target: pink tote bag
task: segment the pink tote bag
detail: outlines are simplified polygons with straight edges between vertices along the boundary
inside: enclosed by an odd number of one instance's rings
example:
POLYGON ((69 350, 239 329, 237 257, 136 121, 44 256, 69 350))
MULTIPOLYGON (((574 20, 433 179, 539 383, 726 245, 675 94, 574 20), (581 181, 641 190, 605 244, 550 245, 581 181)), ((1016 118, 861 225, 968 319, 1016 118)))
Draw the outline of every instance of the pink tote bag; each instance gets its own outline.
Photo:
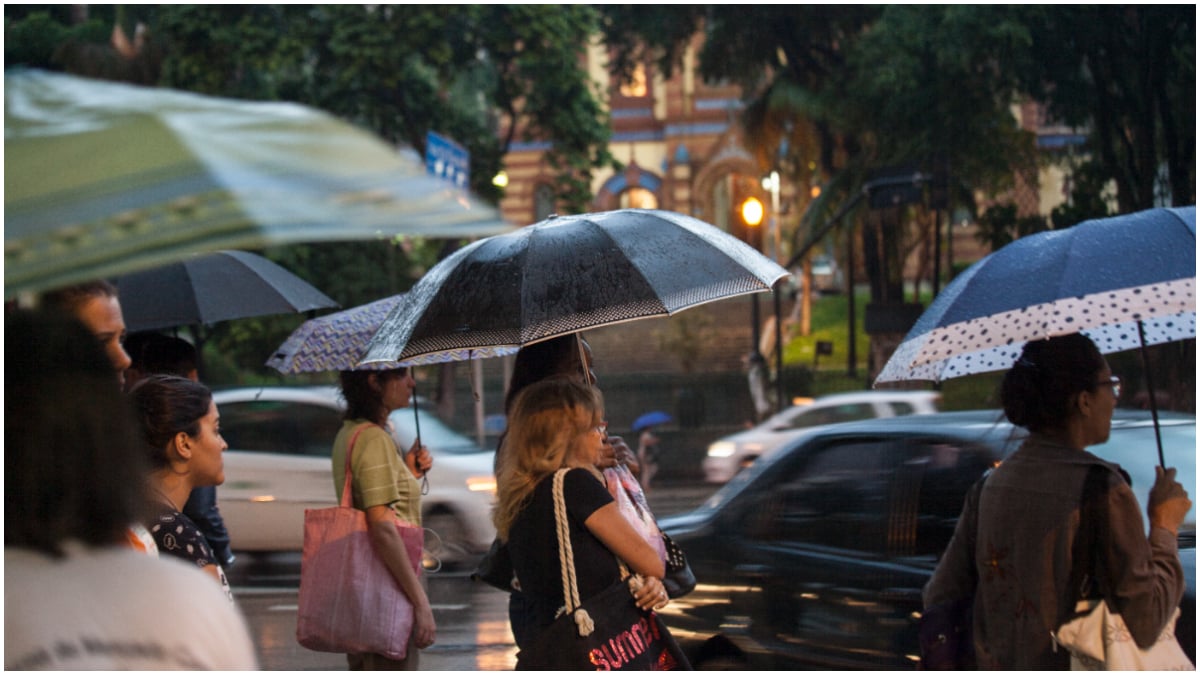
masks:
MULTIPOLYGON (((317 651, 353 654, 374 653, 398 660, 405 658, 413 623, 413 606, 374 548, 369 536, 366 513, 352 506, 350 459, 354 444, 365 424, 355 430, 347 450, 345 480, 340 506, 306 510, 298 605, 297 641, 304 647, 317 651)), ((423 529, 397 519, 396 524, 415 572, 420 576, 423 544, 423 529)))

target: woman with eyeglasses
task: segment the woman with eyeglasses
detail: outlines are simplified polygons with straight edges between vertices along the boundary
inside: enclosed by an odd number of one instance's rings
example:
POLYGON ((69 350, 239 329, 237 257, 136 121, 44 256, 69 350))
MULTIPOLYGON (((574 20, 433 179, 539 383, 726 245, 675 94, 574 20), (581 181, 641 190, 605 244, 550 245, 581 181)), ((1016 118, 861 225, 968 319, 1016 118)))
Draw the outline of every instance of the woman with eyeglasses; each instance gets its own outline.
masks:
MULTIPOLYGON (((636 603, 643 609, 661 608, 669 599, 661 581, 666 569, 660 556, 620 513, 598 467, 604 450, 603 401, 599 390, 572 377, 541 380, 522 389, 509 409, 508 429, 498 461, 497 502, 493 517, 499 539, 507 544, 516 576, 531 615, 530 631, 522 636, 522 649, 533 643, 540 631, 552 623, 563 604, 563 581, 557 543, 552 478, 557 470, 567 467, 563 487, 580 600, 587 600, 621 579, 618 558, 645 580, 635 594, 636 603)), ((518 669, 524 665, 518 652, 518 669)))
MULTIPOLYGON (((1177 547, 1177 531, 1192 503, 1175 477, 1175 469, 1159 469, 1147 503, 1150 531, 1147 538, 1140 507, 1124 470, 1091 454, 1085 448, 1107 441, 1121 385, 1093 342, 1082 334, 1074 334, 1029 342, 1001 384, 1001 398, 1006 418, 1031 432, 1020 448, 993 470, 968 495, 955 533, 923 595, 926 611, 959 599, 973 597, 974 651, 980 670, 1070 669, 1070 652, 1055 644, 1051 634, 1072 617, 1079 599, 1103 598, 1111 611, 1121 615, 1139 648, 1150 647, 1173 619, 1184 591, 1184 577, 1177 547)), ((1155 461, 1150 447, 1145 461, 1155 461)))

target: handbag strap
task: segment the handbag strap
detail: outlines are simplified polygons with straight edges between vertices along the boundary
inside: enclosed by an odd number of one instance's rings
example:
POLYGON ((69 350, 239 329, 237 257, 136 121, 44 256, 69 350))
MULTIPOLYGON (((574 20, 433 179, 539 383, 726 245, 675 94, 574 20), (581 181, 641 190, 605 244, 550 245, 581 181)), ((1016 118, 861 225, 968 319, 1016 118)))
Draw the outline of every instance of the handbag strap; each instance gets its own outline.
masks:
POLYGON ((569 534, 569 520, 567 516, 563 488, 565 475, 569 469, 563 468, 556 471, 553 477, 552 490, 561 575, 564 592, 564 610, 573 616, 580 635, 586 637, 594 631, 594 623, 587 611, 579 607, 580 603, 574 564, 573 550, 569 534))
POLYGON ((360 433, 368 426, 378 426, 369 422, 365 422, 356 427, 348 443, 345 460, 344 483, 340 506, 347 508, 352 508, 352 482, 351 459, 353 448, 360 433))
MULTIPOLYGON (((588 636, 594 631, 594 622, 586 610, 581 607, 570 534, 569 519, 567 515, 563 487, 565 476, 570 468, 561 468, 553 474, 552 490, 561 575, 564 593, 564 611, 572 615, 577 626, 580 636, 588 636)), ((622 580, 628 576, 628 570, 624 562, 617 558, 622 580)))
POLYGON ((1067 588, 1074 589, 1078 595, 1070 598, 1070 604, 1065 610, 1069 613, 1074 611, 1077 601, 1093 598, 1100 589, 1095 567, 1099 553, 1099 529, 1106 516, 1105 499, 1108 472, 1105 467, 1094 464, 1088 467, 1080 498, 1080 524, 1076 532, 1072 548, 1072 565, 1067 588))

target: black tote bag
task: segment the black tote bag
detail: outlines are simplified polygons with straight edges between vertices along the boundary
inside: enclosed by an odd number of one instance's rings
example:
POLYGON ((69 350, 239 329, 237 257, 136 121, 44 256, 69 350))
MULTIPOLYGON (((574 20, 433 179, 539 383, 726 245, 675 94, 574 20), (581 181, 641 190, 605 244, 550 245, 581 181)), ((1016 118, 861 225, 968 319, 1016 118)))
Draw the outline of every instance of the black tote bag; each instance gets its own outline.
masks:
POLYGON ((629 587, 631 577, 627 576, 583 602, 579 602, 573 555, 569 541, 569 526, 562 494, 562 483, 566 468, 554 474, 554 493, 560 560, 565 577, 564 594, 566 611, 538 635, 533 645, 519 654, 517 668, 523 670, 691 670, 689 662, 657 613, 638 608, 629 587))

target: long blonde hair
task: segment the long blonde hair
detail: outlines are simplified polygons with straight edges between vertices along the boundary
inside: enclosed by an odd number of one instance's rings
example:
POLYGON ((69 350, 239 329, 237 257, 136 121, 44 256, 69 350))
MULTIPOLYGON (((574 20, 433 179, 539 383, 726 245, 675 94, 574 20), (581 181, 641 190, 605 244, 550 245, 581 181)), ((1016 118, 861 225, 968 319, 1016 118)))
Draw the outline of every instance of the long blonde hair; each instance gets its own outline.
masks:
POLYGON ((599 389, 572 378, 554 377, 530 385, 521 391, 514 401, 509 414, 508 428, 499 457, 497 472, 497 505, 493 512, 493 519, 499 538, 506 541, 512 524, 529 500, 537 483, 571 461, 579 437, 599 424, 603 417, 603 400, 599 389))

